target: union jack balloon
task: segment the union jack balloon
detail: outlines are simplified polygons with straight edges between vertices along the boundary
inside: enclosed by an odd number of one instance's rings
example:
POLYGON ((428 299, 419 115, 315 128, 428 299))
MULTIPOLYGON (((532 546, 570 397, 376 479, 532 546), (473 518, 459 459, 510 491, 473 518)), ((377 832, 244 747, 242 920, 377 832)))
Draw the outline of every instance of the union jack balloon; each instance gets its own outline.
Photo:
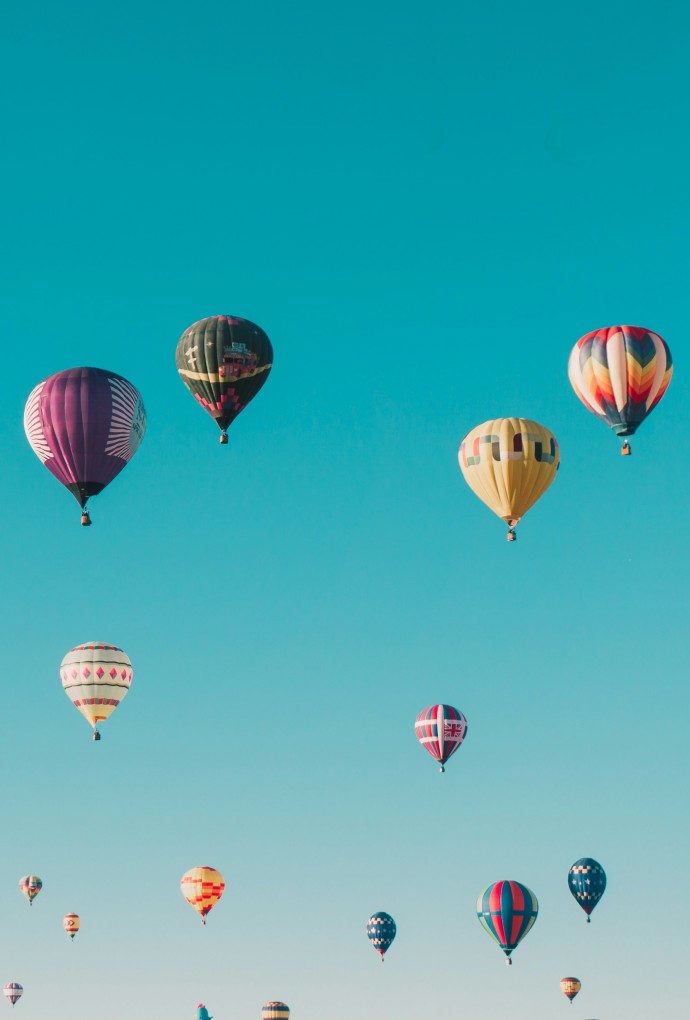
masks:
POLYGON ((657 334, 643 327, 620 325, 594 330, 581 338, 571 352, 568 369, 569 379, 576 394, 587 408, 610 427, 616 435, 625 438, 621 453, 630 454, 630 447, 626 437, 633 435, 639 426, 664 395, 671 379, 673 368, 671 353, 665 341, 657 334))
POLYGON ((571 867, 568 874, 568 883, 570 891, 573 896, 587 915, 587 923, 590 923, 590 915, 602 897, 606 888, 607 880, 603 867, 595 860, 590 858, 582 858, 575 862, 571 867))
POLYGON ((11 1002, 12 1006, 20 999, 23 993, 23 989, 22 985, 16 982, 11 982, 4 986, 3 991, 6 998, 11 1002))
POLYGON ((483 927, 505 953, 507 966, 511 964, 510 955, 532 927, 538 915, 538 902, 533 892, 519 882, 508 880, 502 880, 488 887, 479 897, 477 903, 477 916, 483 927))
POLYGON ((397 930, 396 924, 393 918, 387 912, 377 912, 369 918, 366 929, 368 937, 373 946, 380 955, 383 963, 385 954, 395 938, 397 930))
POLYGON ((463 713, 450 705, 436 704, 425 709, 417 717, 415 723, 415 733, 420 743, 440 764, 440 773, 445 771, 445 763, 461 745, 467 733, 467 721, 463 713))

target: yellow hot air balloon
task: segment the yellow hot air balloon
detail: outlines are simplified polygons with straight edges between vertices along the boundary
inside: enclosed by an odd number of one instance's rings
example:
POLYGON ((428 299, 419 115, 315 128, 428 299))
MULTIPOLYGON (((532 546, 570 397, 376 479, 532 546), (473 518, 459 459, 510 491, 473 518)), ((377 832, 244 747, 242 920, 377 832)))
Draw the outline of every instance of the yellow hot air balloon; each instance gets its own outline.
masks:
POLYGON ((575 977, 566 977, 560 980, 560 988, 570 1001, 571 1004, 581 988, 581 983, 579 979, 575 977))
POLYGON ((222 875, 216 869, 206 866, 202 866, 189 869, 181 878, 181 890, 185 898, 201 916, 203 925, 206 923, 205 917, 222 896, 225 888, 225 883, 222 875))
POLYGON ((80 929, 80 917, 75 913, 68 913, 63 920, 63 928, 72 940, 80 929))
POLYGON ((559 448, 556 439, 548 429, 532 420, 512 417, 490 420, 472 429, 464 438, 459 449, 459 463, 465 480, 478 497, 495 513, 509 524, 508 541, 515 541, 515 525, 543 494, 555 478, 560 462, 559 448))

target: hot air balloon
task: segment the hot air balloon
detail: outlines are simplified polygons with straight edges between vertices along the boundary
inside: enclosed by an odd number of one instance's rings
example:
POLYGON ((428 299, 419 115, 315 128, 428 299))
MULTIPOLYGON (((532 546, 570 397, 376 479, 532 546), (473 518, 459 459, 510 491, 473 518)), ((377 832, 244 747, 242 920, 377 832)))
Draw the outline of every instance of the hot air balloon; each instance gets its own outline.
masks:
POLYGON ((367 935, 373 946, 380 955, 383 963, 385 954, 395 938, 397 930, 396 924, 394 920, 388 913, 382 911, 374 914, 368 920, 366 929, 367 935))
POLYGON ((19 881, 19 886, 20 890, 27 898, 31 907, 33 899, 34 899, 42 889, 42 881, 38 876, 32 875, 23 876, 19 881))
POLYGON ((467 733, 467 721, 463 713, 451 706, 443 704, 437 704, 427 708, 418 715, 415 722, 415 733, 420 743, 440 764, 440 773, 445 772, 445 763, 461 745, 467 733))
POLYGON ((661 399, 669 385, 673 369, 670 350, 664 340, 657 334, 646 328, 622 325, 603 328, 588 333, 575 344, 569 359, 568 374, 575 393, 590 411, 602 420, 619 436, 624 438, 622 454, 630 454, 630 446, 627 440, 661 399))
POLYGON ((587 923, 590 923, 590 915, 602 897, 606 888, 607 880, 603 867, 595 860, 590 858, 582 858, 575 862, 571 867, 568 873, 568 885, 571 893, 587 915, 587 923))
POLYGON ((101 642, 88 642, 71 649, 62 660, 60 671, 63 688, 74 705, 93 728, 93 740, 101 740, 96 724, 110 716, 127 694, 133 677, 132 665, 126 653, 116 646, 101 642))
POLYGON ((216 869, 206 866, 202 866, 189 869, 181 878, 181 890, 185 898, 201 916, 202 924, 206 924, 205 917, 224 894, 225 884, 223 877, 216 869))
POLYGON ((285 1003, 277 1001, 267 1002, 262 1008, 261 1020, 289 1020, 290 1012, 289 1008, 285 1003))
POLYGON ((205 1005, 200 1003, 197 1008, 197 1020, 213 1020, 213 1017, 209 1016, 208 1010, 205 1005))
POLYGON ((515 525, 543 494, 553 481, 560 463, 560 456, 557 441, 549 430, 533 421, 521 418, 500 418, 486 422, 471 430, 462 441, 459 451, 459 464, 466 482, 483 502, 509 525, 508 540, 515 541, 515 525))
POLYGON ((206 318, 192 324, 181 336, 176 348, 176 362, 179 373, 184 383, 198 402, 216 421, 221 430, 220 443, 227 444, 227 428, 265 383, 272 366, 273 352, 271 344, 263 330, 251 321, 236 317, 219 315, 206 318))
POLYGON ((76 498, 82 509, 82 524, 87 526, 91 524, 87 503, 90 497, 98 494, 124 467, 140 446, 146 427, 146 414, 141 395, 128 381, 117 374, 96 368, 82 367, 63 371, 49 377, 36 386, 27 400, 24 415, 25 432, 32 448, 43 464, 76 498))
POLYGON ((508 880, 502 880, 488 887, 479 897, 477 903, 477 914, 479 921, 492 938, 496 941, 507 957, 506 964, 511 965, 510 955, 532 927, 538 915, 538 902, 533 892, 519 882, 508 880))
POLYGON ((571 1004, 581 988, 581 983, 579 979, 574 977, 566 977, 560 980, 560 987, 563 992, 570 1001, 571 1004))
POLYGON ((75 936, 80 929, 80 917, 75 913, 68 913, 63 919, 63 927, 65 931, 70 937, 73 940, 75 936))
POLYGON ((12 1006, 20 999, 23 993, 23 986, 16 982, 10 982, 4 986, 3 991, 6 998, 11 1002, 12 1006))

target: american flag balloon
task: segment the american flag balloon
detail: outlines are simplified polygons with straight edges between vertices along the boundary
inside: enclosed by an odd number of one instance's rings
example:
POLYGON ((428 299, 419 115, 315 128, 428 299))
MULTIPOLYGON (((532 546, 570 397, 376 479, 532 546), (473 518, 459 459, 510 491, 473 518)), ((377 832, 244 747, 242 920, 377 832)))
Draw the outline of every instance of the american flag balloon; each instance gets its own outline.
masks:
POLYGON ((397 930, 396 924, 393 918, 387 912, 377 912, 369 918, 366 929, 368 937, 373 946, 380 955, 382 962, 385 954, 395 938, 397 930))
POLYGON ((422 745, 440 764, 440 773, 445 771, 445 763, 461 745, 467 733, 467 721, 463 713, 450 705, 436 704, 424 709, 417 717, 415 723, 415 734, 422 745))
POLYGON ((590 915, 603 895, 606 888, 607 880, 603 867, 595 860, 590 858, 582 858, 575 862, 571 867, 568 874, 568 883, 570 891, 573 896, 587 915, 587 923, 590 923, 590 915))
POLYGON ((569 1000, 571 1004, 581 988, 581 983, 579 979, 575 977, 564 977, 560 982, 560 988, 569 1000))

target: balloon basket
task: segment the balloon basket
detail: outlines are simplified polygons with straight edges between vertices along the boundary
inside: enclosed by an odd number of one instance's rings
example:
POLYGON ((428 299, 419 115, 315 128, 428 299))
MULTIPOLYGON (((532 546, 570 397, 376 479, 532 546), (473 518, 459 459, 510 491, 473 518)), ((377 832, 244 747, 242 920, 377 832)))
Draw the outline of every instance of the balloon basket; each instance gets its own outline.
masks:
POLYGON ((630 456, 632 452, 631 448, 627 440, 623 444, 621 451, 621 456, 630 456))
POLYGON ((81 525, 85 527, 89 527, 92 523, 88 511, 84 510, 81 516, 81 525))

